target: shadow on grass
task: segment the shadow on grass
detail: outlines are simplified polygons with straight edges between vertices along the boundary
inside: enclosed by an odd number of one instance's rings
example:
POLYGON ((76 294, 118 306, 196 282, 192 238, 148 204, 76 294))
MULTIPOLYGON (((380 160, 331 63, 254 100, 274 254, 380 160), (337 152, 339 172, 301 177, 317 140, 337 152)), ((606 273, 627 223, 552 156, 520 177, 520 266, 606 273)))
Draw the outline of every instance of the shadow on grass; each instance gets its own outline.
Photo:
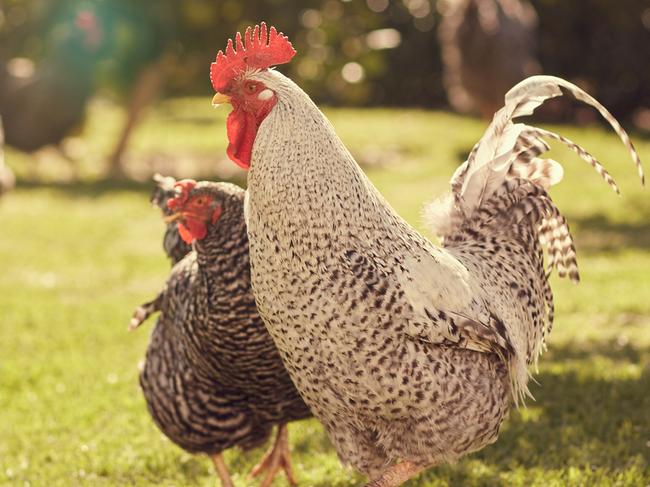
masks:
POLYGON ((643 215, 640 222, 636 223, 624 222, 616 222, 602 214, 596 214, 581 218, 569 218, 569 224, 580 232, 578 244, 579 251, 594 253, 603 252, 616 252, 628 249, 650 249, 650 210, 641 208, 635 211, 641 211, 643 215))
MULTIPOLYGON (((596 479, 600 474, 612 478, 626 470, 641 470, 633 475, 650 476, 650 448, 646 445, 650 438, 650 347, 636 347, 632 344, 620 345, 614 341, 574 343, 553 347, 541 358, 542 372, 535 377, 539 384, 531 383, 531 392, 536 397, 519 410, 514 409, 504 424, 499 438, 496 443, 454 465, 446 465, 429 469, 426 473, 406 484, 410 487, 430 485, 504 487, 512 485, 514 478, 507 476, 513 472, 522 476, 520 485, 525 485, 533 478, 541 479, 539 471, 554 471, 565 479, 570 469, 585 470, 583 479, 596 479), (477 468, 476 460, 484 464, 477 468)), ((312 452, 333 451, 323 431, 316 434, 294 445, 294 452, 300 456, 307 456, 312 452)), ((325 479, 309 484, 315 487, 332 486, 331 482, 325 479)), ((357 485, 351 473, 348 485, 357 485)))
MULTIPOLYGON (((533 478, 540 480, 541 471, 563 476, 563 482, 570 469, 584 470, 588 483, 601 474, 612 480, 619 472, 638 468, 640 477, 650 476, 650 448, 646 445, 650 438, 650 347, 638 347, 631 344, 620 346, 614 340, 553 346, 541 359, 542 371, 536 378, 539 384, 531 384, 531 391, 537 400, 528 402, 528 407, 512 411, 496 443, 454 465, 435 466, 406 486, 419 487, 430 485, 505 487, 514 484, 510 474, 521 475, 517 485, 530 485, 533 478)), ((325 469, 322 478, 311 478, 304 485, 323 487, 363 485, 361 478, 350 471, 345 472, 335 459, 335 453, 322 428, 316 425, 310 433, 293 442, 293 452, 299 477, 308 478, 310 469, 323 467, 313 462, 313 458, 327 455, 327 465, 331 464, 333 474, 330 478, 325 469)), ((187 485, 197 485, 205 480, 207 459, 197 456, 179 466, 187 485)), ((261 448, 247 455, 239 455, 229 462, 233 472, 246 473, 265 449, 261 448)), ((158 465, 149 466, 151 481, 164 482, 158 465)), ((563 485, 592 485, 583 483, 567 483, 563 485)))
POLYGON ((539 360, 544 370, 535 377, 539 384, 531 384, 531 391, 536 400, 527 402, 527 408, 512 410, 496 443, 455 465, 434 468, 417 481, 411 482, 408 486, 425 485, 425 480, 445 480, 451 485, 494 486, 509 486, 513 480, 504 478, 503 474, 517 470, 567 471, 571 468, 587 469, 587 475, 605 471, 611 474, 633 468, 641 469, 641 475, 650 475, 650 362, 650 348, 638 348, 628 345, 622 347, 613 342, 570 344, 553 348, 539 360), (485 467, 478 469, 471 459, 481 461, 485 467))
MULTIPOLYGON (((34 179, 30 180, 20 179, 17 184, 17 188, 24 190, 53 190, 70 197, 99 197, 107 194, 119 192, 138 192, 148 194, 152 191, 155 183, 151 180, 139 181, 128 179, 104 179, 55 182, 36 180, 34 179)), ((203 180, 226 181, 242 186, 246 182, 238 178, 231 179, 217 178, 212 174, 194 178, 199 181, 203 180)))

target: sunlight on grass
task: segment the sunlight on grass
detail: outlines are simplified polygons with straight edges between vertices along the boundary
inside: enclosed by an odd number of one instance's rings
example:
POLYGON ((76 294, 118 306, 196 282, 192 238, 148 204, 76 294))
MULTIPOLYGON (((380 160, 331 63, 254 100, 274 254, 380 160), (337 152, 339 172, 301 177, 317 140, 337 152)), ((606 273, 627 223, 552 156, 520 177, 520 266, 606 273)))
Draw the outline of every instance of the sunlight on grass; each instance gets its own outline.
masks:
MULTIPOLYGON (((80 183, 42 184, 32 179, 0 202, 0 263, 0 331, 2 338, 0 365, 0 484, 7 485, 215 485, 209 460, 183 452, 163 437, 150 420, 137 383, 137 364, 142 358, 153 322, 131 335, 125 329, 134 306, 156 294, 169 271, 161 246, 162 221, 148 203, 149 184, 114 184, 95 182, 122 115, 111 104, 95 103, 89 121, 85 156, 79 161, 80 183)), ((557 299, 557 319, 548 350, 540 359, 538 383, 530 388, 535 398, 526 408, 512 412, 496 443, 456 464, 432 469, 409 486, 644 486, 650 483, 650 202, 639 186, 632 163, 616 138, 601 128, 554 127, 585 146, 613 172, 624 194, 618 199, 576 155, 558 148, 551 157, 565 162, 566 180, 551 192, 568 219, 576 236, 582 283, 578 286, 553 278, 557 299)), ((330 109, 326 112, 352 152, 364 163, 371 178, 401 214, 420 229, 419 213, 422 203, 446 191, 452 172, 484 130, 484 122, 449 114, 411 110, 364 110, 330 109)), ((227 112, 211 109, 208 99, 169 100, 152 109, 136 137, 129 157, 145 166, 152 153, 222 158, 225 145, 223 121, 227 112)), ((290 426, 295 466, 301 486, 359 486, 363 479, 341 466, 320 425, 314 419, 290 426)), ((237 485, 257 485, 246 476, 264 450, 245 454, 231 450, 226 456, 237 485)), ((10 151, 7 158, 20 176, 31 177, 33 160, 10 151)), ((643 160, 650 162, 650 140, 635 139, 643 160)), ((48 180, 56 180, 60 160, 49 169, 40 165, 48 180)), ((273 485, 286 486, 284 478, 273 485)))

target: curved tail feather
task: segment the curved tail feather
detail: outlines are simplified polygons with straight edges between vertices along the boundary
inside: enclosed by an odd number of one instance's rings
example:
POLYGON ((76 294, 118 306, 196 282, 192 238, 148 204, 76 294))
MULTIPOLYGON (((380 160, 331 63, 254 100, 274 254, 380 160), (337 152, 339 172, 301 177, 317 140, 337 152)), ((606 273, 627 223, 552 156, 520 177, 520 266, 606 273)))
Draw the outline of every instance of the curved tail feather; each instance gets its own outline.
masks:
POLYGON ((458 230, 463 223, 473 217, 475 211, 483 205, 505 181, 514 178, 528 179, 547 189, 562 180, 563 170, 559 162, 539 157, 551 148, 545 139, 555 140, 569 147, 591 166, 613 190, 620 193, 614 180, 601 163, 584 148, 565 137, 550 131, 520 123, 513 123, 514 118, 531 114, 547 100, 568 93, 597 110, 616 132, 630 154, 642 183, 644 185, 644 174, 641 161, 628 135, 611 113, 595 99, 578 87, 563 79, 550 76, 533 76, 523 81, 510 90, 505 97, 505 106, 498 111, 483 136, 471 151, 467 159, 456 171, 451 180, 451 201, 444 199, 426 205, 424 211, 425 220, 432 231, 444 238, 458 230))

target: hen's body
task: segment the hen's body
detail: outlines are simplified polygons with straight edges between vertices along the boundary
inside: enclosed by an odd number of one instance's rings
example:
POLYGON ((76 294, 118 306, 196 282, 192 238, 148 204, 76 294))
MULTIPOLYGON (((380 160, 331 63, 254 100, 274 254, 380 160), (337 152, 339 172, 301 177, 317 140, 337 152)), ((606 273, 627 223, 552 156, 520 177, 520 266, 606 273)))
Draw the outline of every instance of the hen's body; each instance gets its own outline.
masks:
MULTIPOLYGON (((253 285, 260 312, 299 391, 325 426, 342 460, 376 479, 393 463, 407 461, 418 469, 456 459, 495 440, 512 396, 526 394, 527 365, 536 359, 552 317, 552 299, 544 270, 540 237, 546 235, 562 256, 561 264, 573 276, 574 255, 571 239, 564 240, 565 223, 538 180, 521 178, 515 169, 536 167, 545 174, 555 166, 546 160, 536 159, 546 146, 524 132, 513 138, 507 110, 494 124, 495 138, 514 172, 500 178, 484 177, 485 169, 500 162, 499 153, 487 157, 492 138, 454 175, 455 186, 467 182, 470 190, 454 188, 458 203, 444 218, 460 217, 456 225, 449 225, 443 248, 434 246, 397 215, 368 180, 315 105, 290 80, 272 71, 247 78, 262 82, 277 95, 278 103, 260 126, 255 142, 249 176, 247 214, 253 285), (473 195, 485 184, 485 198, 473 207, 473 195)), ((523 114, 522 104, 508 110, 523 114)))
POLYGON ((266 440, 273 426, 310 416, 309 412, 295 389, 257 312, 250 284, 247 237, 243 216, 243 190, 223 182, 218 188, 223 195, 222 215, 203 240, 196 241, 194 250, 176 265, 159 300, 161 314, 152 335, 140 381, 151 414, 159 427, 171 440, 188 451, 215 454, 233 446, 248 449, 259 445, 266 440))

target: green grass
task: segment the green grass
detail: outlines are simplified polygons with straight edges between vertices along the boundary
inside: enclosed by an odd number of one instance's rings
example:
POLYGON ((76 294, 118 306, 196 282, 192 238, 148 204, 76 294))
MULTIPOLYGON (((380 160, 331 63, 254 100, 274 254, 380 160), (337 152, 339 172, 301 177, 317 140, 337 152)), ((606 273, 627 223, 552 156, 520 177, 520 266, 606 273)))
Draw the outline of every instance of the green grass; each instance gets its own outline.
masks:
MULTIPOLYGON (((95 180, 122 116, 113 106, 97 104, 91 112, 79 165, 80 182, 56 182, 70 173, 66 163, 49 156, 36 168, 26 156, 10 152, 7 157, 24 181, 0 206, 0 484, 51 486, 92 485, 215 485, 208 459, 187 454, 162 437, 149 418, 137 382, 137 363, 143 356, 150 329, 128 334, 125 327, 133 307, 156 293, 169 270, 161 249, 162 222, 148 204, 149 183, 111 184, 95 180)), ((555 200, 567 216, 576 236, 583 281, 578 287, 554 279, 558 305, 557 320, 548 351, 540 360, 538 383, 531 388, 536 400, 510 415, 497 443, 455 465, 431 469, 410 486, 644 486, 650 484, 650 198, 640 188, 632 165, 617 139, 599 127, 580 128, 560 127, 561 132, 589 148, 616 176, 624 195, 618 199, 583 162, 563 149, 553 155, 565 163, 566 180, 552 191, 555 200)), ((328 110, 328 115, 351 150, 369 164, 370 176, 401 214, 416 225, 422 202, 444 191, 455 167, 482 133, 484 122, 436 112, 375 110, 328 110)), ((133 142, 130 164, 144 175, 153 167, 172 169, 179 175, 209 174, 213 166, 223 166, 225 111, 212 111, 207 99, 163 102, 151 112, 133 142)), ((302 486, 360 486, 362 478, 341 467, 320 425, 314 420, 291 426, 295 468, 302 486)), ((245 477, 262 450, 243 455, 234 450, 225 454, 238 486, 256 485, 245 477)), ((642 157, 650 165, 650 140, 635 138, 642 157)))

